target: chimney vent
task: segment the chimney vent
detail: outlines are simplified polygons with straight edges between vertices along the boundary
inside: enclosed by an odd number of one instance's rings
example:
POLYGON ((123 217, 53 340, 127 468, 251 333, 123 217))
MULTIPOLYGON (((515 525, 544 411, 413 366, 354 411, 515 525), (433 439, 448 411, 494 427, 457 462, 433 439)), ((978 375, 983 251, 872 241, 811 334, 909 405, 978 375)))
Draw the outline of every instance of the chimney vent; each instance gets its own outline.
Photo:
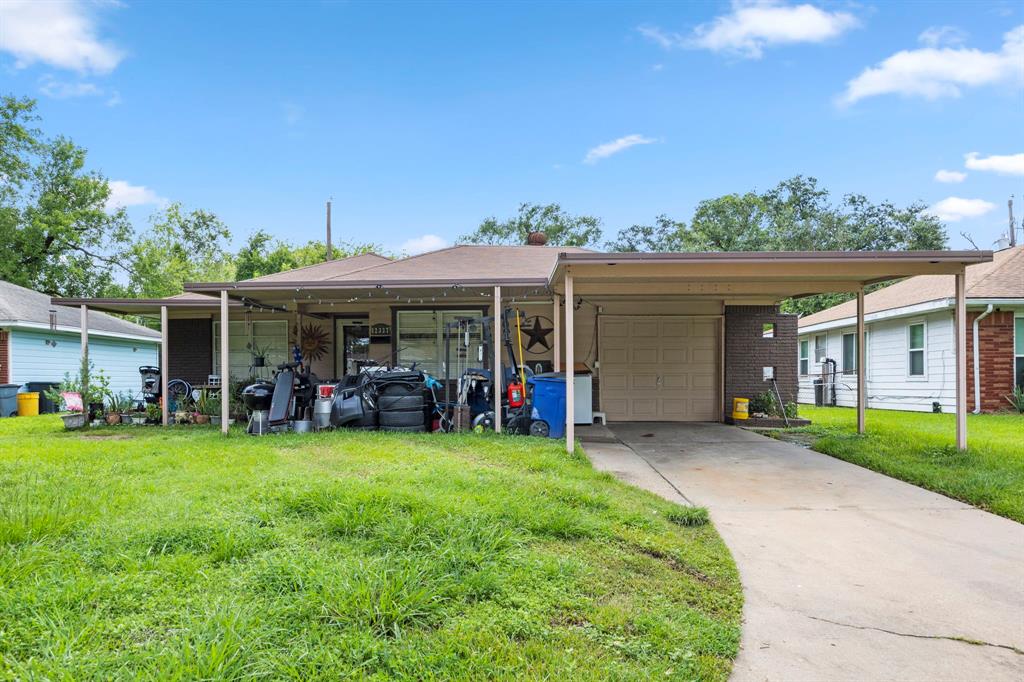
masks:
POLYGON ((547 237, 544 232, 534 231, 527 234, 527 245, 536 246, 543 246, 547 244, 547 237))

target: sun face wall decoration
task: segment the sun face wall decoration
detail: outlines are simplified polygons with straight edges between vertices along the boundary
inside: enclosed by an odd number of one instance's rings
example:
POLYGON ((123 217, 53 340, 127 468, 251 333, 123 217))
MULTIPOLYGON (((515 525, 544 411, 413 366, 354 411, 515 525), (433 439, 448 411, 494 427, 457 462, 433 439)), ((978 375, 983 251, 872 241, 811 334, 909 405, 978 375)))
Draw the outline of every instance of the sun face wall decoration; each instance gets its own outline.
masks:
POLYGON ((301 338, 300 349, 304 360, 308 363, 321 360, 327 355, 329 349, 328 340, 328 331, 317 325, 312 324, 302 325, 301 332, 301 338))

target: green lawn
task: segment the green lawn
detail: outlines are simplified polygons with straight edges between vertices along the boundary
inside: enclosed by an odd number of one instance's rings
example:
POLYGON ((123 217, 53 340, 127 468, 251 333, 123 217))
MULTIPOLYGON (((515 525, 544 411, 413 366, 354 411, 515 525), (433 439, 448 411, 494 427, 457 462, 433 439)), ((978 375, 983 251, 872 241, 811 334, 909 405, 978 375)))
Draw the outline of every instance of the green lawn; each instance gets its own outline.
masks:
POLYGON ((856 434, 856 410, 849 408, 817 408, 801 405, 799 414, 812 420, 812 426, 798 430, 817 437, 812 447, 816 450, 927 488, 1020 522, 1024 522, 1024 416, 1009 413, 968 415, 968 452, 959 452, 955 447, 955 415, 867 409, 865 437, 856 434))
POLYGON ((81 434, 63 432, 56 417, 0 419, 0 679, 385 679, 727 679, 738 648, 742 599, 736 567, 702 510, 686 510, 594 471, 582 455, 566 456, 559 443, 519 437, 344 432, 252 438, 239 432, 225 438, 209 427, 104 427, 81 434))

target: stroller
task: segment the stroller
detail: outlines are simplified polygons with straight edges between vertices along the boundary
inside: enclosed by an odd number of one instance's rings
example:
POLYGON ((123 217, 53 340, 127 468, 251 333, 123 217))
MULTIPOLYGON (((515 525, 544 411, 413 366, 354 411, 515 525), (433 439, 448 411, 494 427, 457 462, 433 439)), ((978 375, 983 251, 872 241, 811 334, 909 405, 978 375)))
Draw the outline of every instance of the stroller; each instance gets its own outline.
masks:
MULTIPOLYGON (((139 369, 142 385, 141 391, 144 402, 150 404, 159 404, 161 395, 161 375, 160 368, 152 366, 141 366, 139 369)), ((194 388, 188 382, 181 379, 170 379, 167 388, 169 396, 168 409, 174 411, 183 397, 191 397, 194 388)))

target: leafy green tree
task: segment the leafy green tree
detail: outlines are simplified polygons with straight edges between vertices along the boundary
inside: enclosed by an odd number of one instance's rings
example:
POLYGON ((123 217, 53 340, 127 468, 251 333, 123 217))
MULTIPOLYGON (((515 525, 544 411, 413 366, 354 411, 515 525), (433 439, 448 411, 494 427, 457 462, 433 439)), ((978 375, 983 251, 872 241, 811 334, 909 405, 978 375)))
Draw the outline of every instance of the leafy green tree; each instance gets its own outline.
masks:
POLYGON ((34 101, 6 96, 0 102, 0 214, 0 279, 49 293, 70 296, 98 295, 109 289, 120 262, 119 249, 131 241, 131 226, 123 210, 108 211, 106 205, 110 192, 106 179, 98 173, 85 170, 86 151, 65 138, 45 139, 37 128, 34 101))
POLYGON ((682 235, 685 229, 685 223, 675 221, 664 215, 660 215, 655 220, 655 225, 634 225, 619 232, 616 240, 607 244, 605 249, 615 252, 666 252, 683 251, 682 235))
POLYGON ((474 232, 459 238, 459 243, 522 245, 527 244, 527 236, 532 232, 543 232, 547 237, 547 243, 552 245, 585 247, 598 244, 602 236, 601 219, 591 216, 570 214, 562 209, 559 204, 543 205, 524 203, 519 206, 517 216, 500 221, 494 217, 484 219, 474 232))
MULTIPOLYGON (((239 250, 234 258, 235 278, 239 280, 248 279, 324 262, 327 258, 325 242, 311 241, 301 245, 294 245, 286 241, 276 240, 263 230, 257 230, 251 234, 246 242, 239 250)), ((353 243, 343 242, 332 246, 332 258, 339 259, 365 253, 383 253, 378 245, 370 243, 353 243)))
POLYGON ((121 294, 146 298, 160 298, 181 293, 185 282, 202 281, 231 281, 234 276, 233 258, 227 248, 230 232, 223 222, 211 212, 200 209, 185 212, 180 203, 172 203, 150 217, 150 229, 139 236, 123 255, 125 269, 128 274, 128 281, 121 294))
MULTIPOLYGON (((947 235, 940 219, 926 213, 926 204, 916 202, 906 207, 899 207, 887 201, 875 205, 861 194, 848 194, 837 203, 832 202, 828 191, 818 186, 817 180, 811 177, 795 176, 762 193, 729 194, 702 202, 697 206, 689 226, 660 215, 655 226, 634 226, 620 232, 618 238, 608 246, 619 251, 753 251, 878 250, 882 251, 936 249, 946 249, 947 235)), ((785 301, 784 310, 804 314, 818 311, 849 299, 851 294, 830 293, 785 301)))

